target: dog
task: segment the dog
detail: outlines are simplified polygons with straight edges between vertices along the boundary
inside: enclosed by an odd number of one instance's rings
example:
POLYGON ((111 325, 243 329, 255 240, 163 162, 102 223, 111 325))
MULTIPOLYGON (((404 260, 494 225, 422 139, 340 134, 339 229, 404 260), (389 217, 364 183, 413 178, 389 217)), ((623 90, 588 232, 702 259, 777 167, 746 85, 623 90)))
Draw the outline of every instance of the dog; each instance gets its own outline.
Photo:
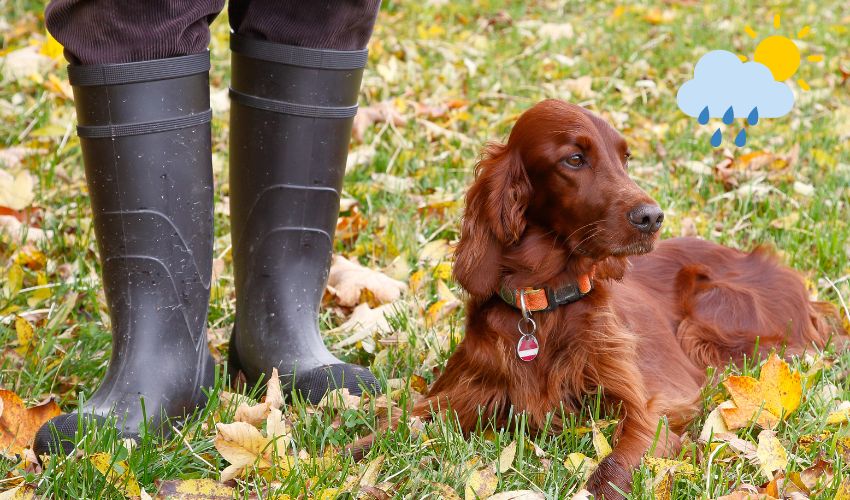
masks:
MULTIPOLYGON (((466 335, 425 397, 414 405, 412 415, 425 418, 450 409, 464 433, 474 429, 481 413, 499 426, 507 425, 511 412, 524 412, 533 431, 546 427, 556 433, 561 427, 560 410, 578 413, 585 396, 599 393, 607 407, 620 409, 620 417, 612 453, 602 460, 585 487, 598 498, 621 498, 631 485, 633 471, 650 448, 658 456, 678 454, 681 435, 700 410, 699 396, 706 379, 706 367, 738 362, 746 355, 784 349, 786 356, 825 346, 840 322, 834 306, 810 301, 802 278, 765 247, 746 253, 700 239, 680 237, 657 242, 664 215, 657 203, 628 176, 629 149, 623 137, 602 118, 581 107, 552 98, 538 103, 518 117, 506 143, 488 143, 476 168, 476 177, 468 192, 453 275, 466 292, 466 335)), ((361 453, 367 449, 373 435, 353 445, 361 453)))

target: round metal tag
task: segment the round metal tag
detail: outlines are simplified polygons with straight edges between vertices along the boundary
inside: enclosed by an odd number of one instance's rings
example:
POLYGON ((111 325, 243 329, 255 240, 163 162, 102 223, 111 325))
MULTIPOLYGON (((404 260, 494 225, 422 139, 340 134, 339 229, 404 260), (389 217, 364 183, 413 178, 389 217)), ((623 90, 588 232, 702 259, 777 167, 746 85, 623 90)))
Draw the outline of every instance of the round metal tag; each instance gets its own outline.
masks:
POLYGON ((534 335, 527 334, 522 336, 517 345, 517 354, 520 359, 527 362, 534 360, 537 356, 539 351, 539 343, 534 335))

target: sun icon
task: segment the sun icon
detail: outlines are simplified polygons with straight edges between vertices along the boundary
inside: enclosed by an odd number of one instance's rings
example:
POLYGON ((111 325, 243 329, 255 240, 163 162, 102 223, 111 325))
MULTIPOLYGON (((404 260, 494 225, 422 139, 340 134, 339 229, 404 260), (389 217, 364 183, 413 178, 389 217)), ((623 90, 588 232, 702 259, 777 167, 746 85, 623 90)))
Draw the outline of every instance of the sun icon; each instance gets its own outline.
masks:
MULTIPOLYGON (((802 61, 800 49, 792 39, 781 35, 771 35, 760 41, 755 50, 753 60, 766 66, 771 72, 775 80, 782 82, 792 77, 798 70, 802 61)), ((804 39, 810 32, 810 26, 805 26, 797 32, 797 39, 804 39)), ((799 78, 796 83, 805 91, 809 91, 811 87, 804 79, 799 78)), ((748 24, 745 28, 746 34, 755 40, 758 35, 748 24)), ((823 60, 823 55, 809 55, 806 59, 811 62, 818 62, 823 60)), ((773 25, 775 29, 779 29, 781 24, 780 15, 776 14, 773 19, 773 25)), ((743 62, 747 60, 746 56, 739 56, 743 62)))

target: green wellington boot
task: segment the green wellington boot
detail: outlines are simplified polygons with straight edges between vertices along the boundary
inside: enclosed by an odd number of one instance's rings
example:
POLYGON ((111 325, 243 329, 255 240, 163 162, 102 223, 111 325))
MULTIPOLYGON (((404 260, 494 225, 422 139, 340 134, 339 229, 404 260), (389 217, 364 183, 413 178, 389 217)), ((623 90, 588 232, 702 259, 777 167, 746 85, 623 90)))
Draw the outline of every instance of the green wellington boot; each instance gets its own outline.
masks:
POLYGON ((33 448, 37 454, 71 452, 78 423, 102 425, 107 417, 113 416, 123 437, 136 437, 143 423, 153 432, 169 432, 169 418, 180 417, 206 403, 202 388, 213 384, 214 363, 208 351, 205 330, 210 286, 213 231, 213 191, 208 74, 210 66, 208 53, 135 63, 69 67, 79 124, 78 128, 101 262, 104 288, 110 315, 113 340, 112 356, 103 383, 77 412, 53 418, 38 431, 33 448))
POLYGON ((251 385, 276 367, 283 382, 315 404, 331 388, 347 388, 353 394, 381 392, 376 378, 364 367, 343 363, 325 348, 318 326, 319 306, 327 280, 351 129, 367 52, 308 49, 245 38, 234 34, 231 41, 232 65, 230 147, 230 177, 232 236, 237 300, 235 326, 230 343, 230 373, 241 371, 251 385))

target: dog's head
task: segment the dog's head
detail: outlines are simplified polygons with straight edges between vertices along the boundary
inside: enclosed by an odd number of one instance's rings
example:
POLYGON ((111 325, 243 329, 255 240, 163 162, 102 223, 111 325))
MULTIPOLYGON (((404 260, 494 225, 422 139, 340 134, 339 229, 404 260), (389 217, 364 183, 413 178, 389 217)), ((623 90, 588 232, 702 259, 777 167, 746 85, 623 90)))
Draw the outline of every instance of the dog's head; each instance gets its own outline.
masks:
POLYGON ((632 181, 627 172, 629 152, 625 139, 604 120, 581 107, 558 100, 545 100, 523 113, 516 122, 506 144, 488 144, 476 169, 476 179, 468 192, 460 242, 456 252, 455 277, 472 295, 488 296, 497 290, 499 279, 499 256, 505 248, 519 243, 529 227, 535 227, 553 235, 558 244, 569 248, 569 254, 598 261, 652 251, 663 220, 663 213, 654 200, 632 181))

